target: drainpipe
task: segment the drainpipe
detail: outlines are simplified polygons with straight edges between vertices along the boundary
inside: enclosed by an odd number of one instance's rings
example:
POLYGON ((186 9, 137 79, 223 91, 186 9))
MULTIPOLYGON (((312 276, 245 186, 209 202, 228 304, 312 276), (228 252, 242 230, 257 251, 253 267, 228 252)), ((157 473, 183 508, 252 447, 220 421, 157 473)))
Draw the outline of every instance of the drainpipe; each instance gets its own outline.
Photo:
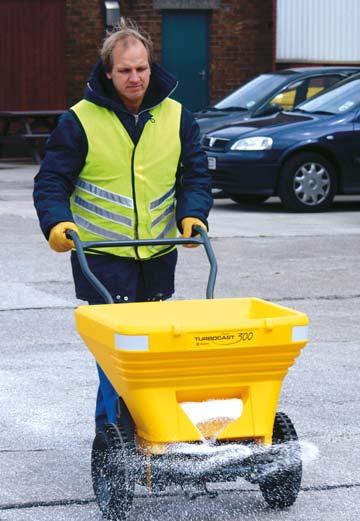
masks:
POLYGON ((276 66, 276 36, 277 16, 277 0, 272 0, 272 70, 275 71, 277 67, 276 66))

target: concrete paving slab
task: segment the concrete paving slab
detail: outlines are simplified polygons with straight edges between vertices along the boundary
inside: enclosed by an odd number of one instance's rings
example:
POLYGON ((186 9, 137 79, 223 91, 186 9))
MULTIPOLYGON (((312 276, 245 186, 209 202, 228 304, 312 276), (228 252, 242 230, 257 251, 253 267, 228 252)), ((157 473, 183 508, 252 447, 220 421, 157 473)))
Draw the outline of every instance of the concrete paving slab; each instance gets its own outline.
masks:
POLYGON ((29 356, 33 349, 42 349, 45 353, 51 345, 59 345, 58 349, 64 349, 66 345, 78 344, 82 347, 80 337, 75 329, 73 307, 70 305, 63 309, 26 309, 14 311, 15 310, 4 310, 0 312, 1 336, 1 350, 2 354, 9 353, 10 358, 14 352, 20 352, 29 356))
MULTIPOLYGON (((93 494, 91 482, 90 463, 91 439, 83 439, 81 445, 76 437, 82 434, 78 432, 74 432, 74 436, 69 445, 61 449, 52 448, 44 449, 25 449, 20 447, 19 450, 0 451, 0 463, 2 470, 0 477, 0 507, 14 507, 28 503, 63 501, 76 501, 93 499, 93 494)), ((359 437, 345 440, 341 437, 337 441, 334 435, 331 440, 323 438, 312 438, 316 441, 319 454, 315 458, 312 453, 314 444, 302 439, 304 463, 302 486, 303 490, 342 488, 360 488, 360 476, 358 464, 360 454, 358 441, 359 437)), ((258 490, 258 486, 248 484, 242 479, 236 483, 232 482, 223 487, 219 484, 215 484, 210 487, 225 492, 227 488, 235 489, 258 490)), ((138 487, 138 493, 144 493, 144 487, 138 487)), ((173 494, 173 486, 164 495, 173 494)))
MULTIPOLYGON (((298 500, 291 509, 283 511, 271 511, 264 502, 259 492, 251 491, 238 491, 220 494, 216 499, 199 498, 191 502, 180 495, 136 498, 129 516, 128 521, 157 521, 161 519, 183 521, 247 521, 355 521, 359 519, 360 511, 357 505, 358 487, 326 490, 308 490, 300 492, 298 500), (341 517, 339 517, 338 504, 342 504, 341 517)), ((93 502, 82 504, 61 505, 51 504, 45 507, 27 508, 7 510, 0 510, 0 521, 61 521, 99 521, 103 519, 97 507, 93 502)))
POLYGON ((19 504, 34 503, 41 501, 49 502, 54 501, 64 501, 79 498, 93 498, 91 482, 89 450, 78 446, 74 446, 65 450, 47 449, 0 452, 0 462, 2 470, 0 478, 1 502, 2 506, 14 507, 19 504))
MULTIPOLYGON (((6 283, 0 283, 0 310, 29 308, 33 309, 40 308, 58 307, 62 308, 68 306, 69 304, 68 300, 59 296, 49 294, 34 287, 34 285, 30 286, 26 284, 17 282, 10 282, 6 283)), ((74 306, 76 303, 74 299, 74 306)))
POLYGON ((239 205, 227 199, 219 199, 214 202, 214 210, 210 215, 209 221, 211 234, 216 237, 249 236, 263 236, 278 237, 330 235, 336 235, 342 232, 359 235, 360 231, 359 197, 337 197, 328 212, 316 214, 294 214, 285 212, 278 198, 273 197, 261 205, 239 205))
MULTIPOLYGON (((41 320, 42 329, 34 339, 30 332, 33 319, 31 310, 21 312, 20 327, 16 338, 6 334, 0 365, 2 376, 0 384, 0 413, 2 428, 0 451, 3 472, 0 478, 0 489, 15 502, 22 502, 23 496, 18 497, 17 479, 10 477, 17 466, 14 460, 38 461, 40 456, 43 465, 42 474, 53 473, 52 460, 55 453, 59 471, 70 486, 66 496, 72 498, 73 483, 78 483, 79 479, 69 475, 64 458, 74 461, 75 469, 84 469, 80 462, 88 461, 93 431, 92 417, 97 384, 94 363, 91 355, 77 337, 72 320, 72 310, 61 310, 60 320, 55 320, 54 338, 47 343, 37 343, 46 332, 47 324, 58 311, 54 309, 40 314, 48 320, 41 320), (68 335, 67 342, 58 343, 64 328, 68 335), (12 412, 9 430, 8 411, 12 412), (25 331, 25 338, 18 342, 25 331)), ((348 342, 339 350, 337 343, 310 343, 290 371, 284 383, 279 408, 290 415, 304 444, 305 459, 309 466, 308 482, 312 486, 360 483, 359 465, 360 457, 358 441, 360 437, 358 422, 359 398, 359 383, 353 361, 358 352, 358 343, 348 342), (312 462, 313 447, 309 442, 319 449, 319 456, 312 462), (334 386, 334 381, 341 381, 341 394, 338 386, 334 386)), ((26 479, 28 498, 35 492, 35 499, 48 498, 54 500, 54 491, 45 480, 42 487, 33 487, 32 479, 26 479)), ((5 316, 4 324, 9 324, 7 318, 14 314, 9 311, 0 315, 0 325, 5 316)), ((92 491, 82 490, 82 497, 92 491)), ((85 469, 84 475, 89 475, 89 469, 85 469)))

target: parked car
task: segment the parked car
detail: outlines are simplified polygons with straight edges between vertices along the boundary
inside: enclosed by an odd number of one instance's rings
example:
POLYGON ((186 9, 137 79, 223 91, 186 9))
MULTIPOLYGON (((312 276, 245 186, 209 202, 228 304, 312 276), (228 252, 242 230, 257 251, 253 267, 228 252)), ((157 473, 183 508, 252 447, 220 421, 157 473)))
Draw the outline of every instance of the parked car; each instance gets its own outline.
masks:
POLYGON ((201 135, 222 127, 235 124, 250 118, 267 116, 285 110, 291 110, 299 104, 328 87, 352 74, 360 72, 360 67, 309 67, 288 69, 261 75, 253 79, 214 105, 196 113, 195 116, 199 125, 201 135))
POLYGON ((264 200, 271 195, 278 195, 287 210, 302 212, 315 212, 327 209, 336 194, 360 194, 360 73, 334 86, 325 92, 302 104, 292 112, 284 112, 264 119, 255 119, 210 133, 204 137, 202 144, 208 156, 208 166, 213 175, 213 187, 224 191, 230 198, 239 203, 264 200))

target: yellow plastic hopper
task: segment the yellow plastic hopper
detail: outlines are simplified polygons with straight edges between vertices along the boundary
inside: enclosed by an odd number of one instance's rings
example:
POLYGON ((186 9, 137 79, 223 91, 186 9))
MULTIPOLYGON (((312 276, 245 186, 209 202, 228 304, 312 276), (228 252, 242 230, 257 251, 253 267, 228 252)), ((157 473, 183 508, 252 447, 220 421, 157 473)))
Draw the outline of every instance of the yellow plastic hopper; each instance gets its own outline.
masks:
POLYGON ((241 417, 226 426, 218 435, 219 440, 252 440, 271 445, 274 419, 283 379, 306 343, 308 335, 308 317, 303 313, 256 298, 235 298, 231 299, 195 300, 80 306, 76 311, 76 326, 81 336, 129 410, 135 425, 137 435, 150 444, 201 441, 201 433, 181 408, 179 403, 217 399, 240 398, 244 404, 241 417))

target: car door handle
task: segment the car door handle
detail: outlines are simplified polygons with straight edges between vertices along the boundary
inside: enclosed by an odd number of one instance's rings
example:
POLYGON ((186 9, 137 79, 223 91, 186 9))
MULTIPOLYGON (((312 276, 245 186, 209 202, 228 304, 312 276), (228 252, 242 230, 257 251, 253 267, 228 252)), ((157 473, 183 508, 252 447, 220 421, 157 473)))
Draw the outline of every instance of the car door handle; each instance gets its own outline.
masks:
POLYGON ((200 72, 198 73, 201 78, 201 80, 203 80, 204 82, 206 75, 206 71, 204 70, 200 70, 202 71, 198 71, 200 72))

